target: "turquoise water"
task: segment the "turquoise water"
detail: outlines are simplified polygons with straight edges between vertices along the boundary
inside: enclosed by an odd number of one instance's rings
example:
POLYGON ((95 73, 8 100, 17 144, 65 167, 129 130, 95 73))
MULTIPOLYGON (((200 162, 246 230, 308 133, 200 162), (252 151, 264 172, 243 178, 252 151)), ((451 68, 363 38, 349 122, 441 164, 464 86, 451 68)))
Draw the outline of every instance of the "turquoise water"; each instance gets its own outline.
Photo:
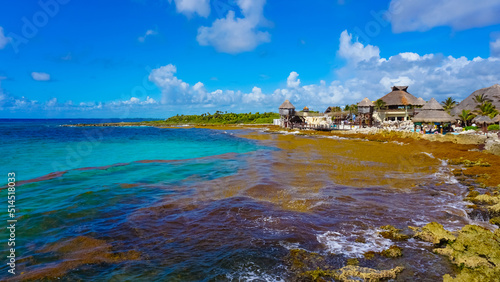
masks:
MULTIPOLYGON (((8 172, 15 172, 17 184, 16 199, 18 225, 17 232, 16 250, 18 257, 18 271, 31 273, 44 270, 47 264, 70 259, 41 251, 52 244, 80 236, 87 238, 97 238, 103 242, 118 242, 127 232, 116 232, 130 222, 130 215, 142 208, 151 206, 167 197, 171 200, 191 198, 192 194, 197 193, 196 184, 234 174, 246 168, 247 153, 268 150, 252 141, 236 137, 230 132, 199 129, 161 129, 149 127, 62 127, 66 123, 90 122, 78 120, 1 120, 0 125, 2 140, 0 171, 4 174, 2 185, 6 184, 8 172)), ((131 239, 121 240, 124 247, 118 253, 135 249, 131 239)), ((2 263, 0 278, 7 273, 7 267, 2 263)), ((7 253, 7 240, 2 240, 3 253, 7 253)), ((6 201, 1 201, 2 210, 7 210, 6 201)), ((93 270, 85 275, 95 275, 93 270)), ((97 278, 108 277, 97 274, 97 278)), ((8 237, 7 231, 2 239, 8 237)), ((105 274, 111 269, 105 268, 105 274)))
MULTIPOLYGON (((245 153, 255 150, 259 147, 252 142, 235 137, 229 133, 200 129, 162 129, 147 127, 60 127, 61 123, 66 121, 48 121, 12 122, 0 120, 0 133, 2 137, 2 149, 1 156, 3 161, 0 165, 1 171, 15 171, 19 180, 27 180, 43 176, 50 173, 88 167, 98 167, 144 160, 176 160, 197 158, 230 153, 245 153)), ((77 123, 81 120, 74 120, 73 123, 77 123)))

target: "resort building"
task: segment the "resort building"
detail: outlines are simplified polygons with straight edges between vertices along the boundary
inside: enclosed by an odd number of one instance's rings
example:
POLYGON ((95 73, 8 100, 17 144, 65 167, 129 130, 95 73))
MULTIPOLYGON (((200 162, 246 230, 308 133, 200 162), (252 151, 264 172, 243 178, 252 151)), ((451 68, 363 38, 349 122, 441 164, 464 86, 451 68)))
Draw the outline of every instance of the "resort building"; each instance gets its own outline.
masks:
POLYGON ((423 100, 418 98, 411 94, 407 90, 409 86, 393 86, 391 92, 380 98, 385 104, 385 108, 377 111, 381 119, 384 120, 403 121, 410 120, 415 114, 414 109, 422 106, 426 103, 423 100))

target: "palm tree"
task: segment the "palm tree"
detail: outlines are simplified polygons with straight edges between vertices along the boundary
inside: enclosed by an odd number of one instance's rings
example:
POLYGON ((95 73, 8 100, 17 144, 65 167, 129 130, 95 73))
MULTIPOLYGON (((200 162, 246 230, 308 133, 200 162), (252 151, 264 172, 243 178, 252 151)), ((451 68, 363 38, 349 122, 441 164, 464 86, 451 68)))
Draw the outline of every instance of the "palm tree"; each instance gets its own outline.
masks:
POLYGON ((492 102, 491 98, 490 100, 483 92, 483 94, 479 94, 474 97, 473 100, 478 104, 483 104, 485 102, 492 102))
POLYGON ((462 110, 462 111, 458 116, 464 123, 465 126, 468 126, 468 121, 472 120, 475 116, 470 110, 462 110))
POLYGON ((491 118, 495 117, 499 112, 498 111, 494 105, 489 101, 486 101, 479 105, 475 107, 478 109, 476 109, 475 114, 479 115, 488 116, 491 118))
POLYGON ((455 107, 457 103, 456 102, 452 97, 448 97, 446 100, 441 103, 444 109, 449 113, 451 109, 455 107))
POLYGON ((385 108, 386 107, 386 103, 381 99, 379 99, 375 101, 375 105, 374 106, 376 110, 380 110, 385 108))

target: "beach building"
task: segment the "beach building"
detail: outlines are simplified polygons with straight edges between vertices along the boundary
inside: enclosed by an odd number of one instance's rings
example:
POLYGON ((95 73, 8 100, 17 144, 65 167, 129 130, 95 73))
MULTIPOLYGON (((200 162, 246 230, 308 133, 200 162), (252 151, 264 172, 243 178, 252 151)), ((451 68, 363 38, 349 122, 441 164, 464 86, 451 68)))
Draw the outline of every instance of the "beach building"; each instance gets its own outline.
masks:
POLYGON ((414 117, 412 120, 416 131, 428 129, 431 129, 436 126, 442 134, 443 132, 443 124, 448 123, 454 122, 455 120, 452 116, 448 114, 440 104, 433 98, 428 102, 426 103, 414 117))
POLYGON ((358 106, 358 114, 357 118, 359 121, 360 125, 363 124, 370 126, 372 125, 372 119, 374 107, 374 103, 369 99, 365 97, 362 101, 357 104, 358 106))
POLYGON ((410 120, 415 114, 415 108, 418 108, 424 105, 423 99, 419 99, 413 95, 408 92, 408 86, 393 86, 391 92, 380 98, 386 105, 385 109, 378 110, 379 116, 384 120, 403 121, 410 120))
POLYGON ((292 127, 292 119, 295 115, 295 107, 291 104, 289 100, 285 100, 281 105, 279 108, 280 119, 281 121, 280 122, 282 127, 288 128, 292 127))
POLYGON ((494 106, 498 109, 500 109, 500 84, 495 84, 495 85, 485 88, 480 89, 475 91, 451 110, 451 115, 456 117, 464 110, 468 110, 472 111, 476 110, 476 106, 479 104, 475 101, 475 97, 482 95, 486 98, 490 100, 494 106))

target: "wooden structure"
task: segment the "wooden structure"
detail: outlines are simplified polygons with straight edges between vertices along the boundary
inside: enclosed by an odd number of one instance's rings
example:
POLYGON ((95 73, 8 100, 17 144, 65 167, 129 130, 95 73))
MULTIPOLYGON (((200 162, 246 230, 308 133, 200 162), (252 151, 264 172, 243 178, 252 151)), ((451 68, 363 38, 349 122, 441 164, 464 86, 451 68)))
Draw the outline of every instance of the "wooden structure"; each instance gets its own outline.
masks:
POLYGON ((428 102, 426 103, 414 117, 412 121, 413 121, 416 130, 416 126, 421 126, 425 123, 430 123, 435 125, 439 127, 441 133, 443 133, 443 129, 442 125, 445 123, 450 123, 455 121, 455 119, 445 111, 443 107, 433 98, 428 102))
POLYGON ((281 122, 282 127, 289 128, 293 127, 292 126, 292 119, 295 115, 295 107, 291 104, 289 100, 285 100, 279 108, 279 111, 281 122))
POLYGON ((384 120, 394 120, 405 121, 410 119, 415 115, 414 109, 419 108, 424 105, 423 99, 420 100, 411 94, 407 90, 409 86, 393 86, 392 91, 381 98, 380 99, 386 103, 386 109, 378 111, 384 116, 384 120))
POLYGON ((361 102, 358 103, 358 118, 360 126, 363 124, 370 126, 372 125, 372 118, 374 107, 374 103, 370 100, 368 98, 364 98, 361 102))

